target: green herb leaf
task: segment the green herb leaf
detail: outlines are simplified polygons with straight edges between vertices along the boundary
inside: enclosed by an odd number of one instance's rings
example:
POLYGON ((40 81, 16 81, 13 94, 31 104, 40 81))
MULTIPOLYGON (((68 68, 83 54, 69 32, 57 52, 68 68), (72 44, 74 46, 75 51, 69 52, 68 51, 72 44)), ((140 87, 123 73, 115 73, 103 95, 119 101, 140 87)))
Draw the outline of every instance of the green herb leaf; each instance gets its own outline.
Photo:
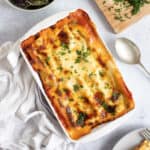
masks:
POLYGON ((62 47, 61 51, 58 53, 61 55, 66 55, 67 53, 71 53, 71 50, 70 52, 69 47, 67 43, 61 43, 61 47, 62 47))
POLYGON ((90 54, 90 50, 88 49, 84 50, 84 48, 81 49, 83 50, 76 50, 77 58, 75 59, 75 63, 80 63, 82 61, 88 62, 87 58, 90 54))
POLYGON ((103 71, 99 71, 99 75, 102 77, 104 77, 105 73, 103 71))
POLYGON ((67 54, 63 51, 59 52, 59 54, 63 56, 63 55, 67 54))
POLYGON ((71 98, 69 98, 69 101, 75 101, 71 98))
POLYGON ((115 101, 119 98, 120 94, 120 92, 116 91, 114 91, 111 98, 114 102, 115 101))
POLYGON ((46 63, 48 64, 50 60, 50 56, 48 56, 45 60, 46 63))
POLYGON ((81 111, 78 115, 78 117, 76 123, 78 125, 83 127, 86 119, 87 117, 86 113, 82 112, 81 111))
POLYGON ((92 76, 96 76, 97 75, 93 72, 92 72, 88 75, 91 79, 92 76))
POLYGON ((62 71, 63 68, 60 66, 56 68, 59 70, 62 71))
POLYGON ((61 47, 64 49, 69 49, 68 44, 64 43, 61 43, 61 47))
POLYGON ((106 82, 104 88, 107 89, 111 89, 111 88, 110 84, 106 82))
POLYGON ((75 63, 80 63, 81 62, 81 58, 79 57, 78 56, 75 60, 75 63))
POLYGON ((104 102, 101 104, 104 109, 109 113, 115 114, 113 113, 115 113, 115 109, 116 107, 115 106, 111 106, 109 105, 105 102, 104 102))
POLYGON ((74 87, 73 88, 76 93, 80 88, 80 86, 76 84, 72 86, 74 87))
MULTIPOLYGON (((131 10, 132 15, 138 14, 137 13, 141 10, 139 9, 145 4, 150 3, 150 1, 148 0, 128 0, 129 6, 132 6, 132 12, 131 10)), ((113 0, 116 2, 121 2, 125 3, 126 0, 113 0)), ((119 11, 119 10, 118 9, 118 11, 119 11)))

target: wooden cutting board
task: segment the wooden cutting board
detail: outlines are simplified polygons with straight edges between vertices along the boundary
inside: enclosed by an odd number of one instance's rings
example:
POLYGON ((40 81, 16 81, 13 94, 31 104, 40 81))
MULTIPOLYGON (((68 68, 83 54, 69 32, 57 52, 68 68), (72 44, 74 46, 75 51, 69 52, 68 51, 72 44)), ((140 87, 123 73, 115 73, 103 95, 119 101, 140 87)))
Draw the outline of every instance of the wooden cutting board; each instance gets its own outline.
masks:
POLYGON ((95 0, 97 4, 102 12, 113 29, 116 33, 118 33, 122 31, 126 28, 132 24, 133 24, 139 20, 143 17, 149 14, 150 14, 150 4, 145 4, 136 15, 132 15, 131 12, 132 8, 126 4, 124 4, 128 6, 121 6, 124 5, 120 3, 118 4, 114 4, 114 0, 95 0))

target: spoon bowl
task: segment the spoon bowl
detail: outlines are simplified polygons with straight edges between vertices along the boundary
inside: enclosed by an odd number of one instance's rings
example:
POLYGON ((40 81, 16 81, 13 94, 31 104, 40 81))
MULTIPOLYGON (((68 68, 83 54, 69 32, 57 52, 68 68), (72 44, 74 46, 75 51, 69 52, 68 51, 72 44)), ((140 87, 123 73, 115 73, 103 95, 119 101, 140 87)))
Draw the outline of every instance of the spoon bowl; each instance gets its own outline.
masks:
POLYGON ((131 41, 129 39, 125 38, 118 38, 116 41, 115 46, 116 52, 119 58, 119 59, 128 64, 138 64, 140 62, 140 58, 141 56, 139 48, 131 41))
POLYGON ((144 66, 141 62, 141 55, 140 50, 135 43, 130 40, 126 38, 118 38, 115 43, 115 47, 117 55, 118 55, 119 59, 125 63, 130 64, 139 64, 144 70, 149 76, 150 74, 150 73, 144 66))

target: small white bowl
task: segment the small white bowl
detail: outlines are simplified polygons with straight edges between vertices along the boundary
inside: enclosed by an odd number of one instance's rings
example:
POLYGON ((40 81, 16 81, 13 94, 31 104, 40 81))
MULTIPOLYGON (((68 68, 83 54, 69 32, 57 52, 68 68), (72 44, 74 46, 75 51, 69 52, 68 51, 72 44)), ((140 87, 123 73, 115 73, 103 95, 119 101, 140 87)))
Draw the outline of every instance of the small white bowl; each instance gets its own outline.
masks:
POLYGON ((13 8, 14 8, 21 11, 28 12, 35 12, 46 9, 46 8, 54 2, 54 0, 48 4, 40 8, 34 9, 25 9, 15 5, 16 4, 14 4, 9 0, 5 0, 7 3, 8 4, 13 8))

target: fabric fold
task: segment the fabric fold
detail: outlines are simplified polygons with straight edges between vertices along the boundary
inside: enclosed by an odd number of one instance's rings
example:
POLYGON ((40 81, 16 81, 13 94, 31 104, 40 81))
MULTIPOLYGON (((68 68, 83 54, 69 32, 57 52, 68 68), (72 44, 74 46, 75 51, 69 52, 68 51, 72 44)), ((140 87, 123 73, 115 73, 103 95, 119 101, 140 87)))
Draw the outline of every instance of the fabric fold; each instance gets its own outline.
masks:
POLYGON ((29 71, 27 66, 24 61, 20 56, 19 51, 18 42, 15 43, 15 45, 11 42, 7 42, 0 47, 0 107, 0 149, 5 150, 5 149, 12 150, 74 150, 77 148, 77 144, 74 144, 67 140, 67 139, 54 116, 44 107, 40 101, 43 100, 42 96, 39 96, 39 90, 29 71))

